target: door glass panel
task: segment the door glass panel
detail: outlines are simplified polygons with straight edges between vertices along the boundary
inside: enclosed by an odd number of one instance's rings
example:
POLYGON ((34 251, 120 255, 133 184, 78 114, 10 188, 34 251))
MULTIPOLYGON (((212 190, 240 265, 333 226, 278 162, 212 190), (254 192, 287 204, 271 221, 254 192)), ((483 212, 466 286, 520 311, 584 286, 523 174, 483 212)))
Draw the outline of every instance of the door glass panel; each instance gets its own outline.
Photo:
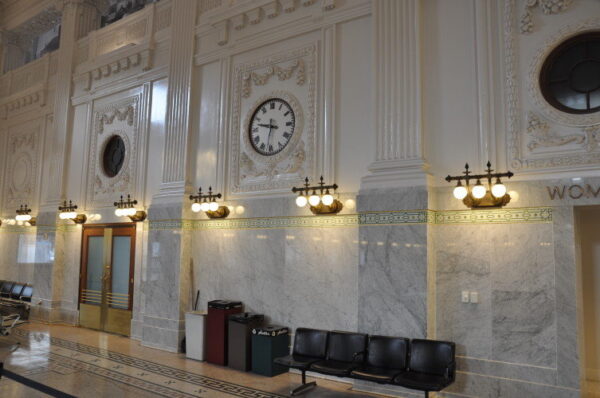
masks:
POLYGON ((86 284, 86 288, 82 290, 83 303, 101 305, 103 267, 103 244, 104 238, 101 236, 88 236, 88 243, 87 274, 86 284))
POLYGON ((112 273, 111 292, 108 294, 110 306, 114 308, 129 309, 129 289, 130 267, 130 260, 131 236, 114 236, 112 248, 112 273))

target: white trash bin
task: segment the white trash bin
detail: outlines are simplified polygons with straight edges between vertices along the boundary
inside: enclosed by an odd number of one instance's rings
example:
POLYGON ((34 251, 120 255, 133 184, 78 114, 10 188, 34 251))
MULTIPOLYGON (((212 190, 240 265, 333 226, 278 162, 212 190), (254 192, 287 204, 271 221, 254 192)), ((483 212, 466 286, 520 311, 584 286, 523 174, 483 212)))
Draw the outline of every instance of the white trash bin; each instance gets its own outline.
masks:
POLYGON ((186 345, 186 354, 187 358, 203 361, 205 360, 205 347, 206 325, 206 312, 196 311, 194 312, 186 312, 185 317, 186 345))

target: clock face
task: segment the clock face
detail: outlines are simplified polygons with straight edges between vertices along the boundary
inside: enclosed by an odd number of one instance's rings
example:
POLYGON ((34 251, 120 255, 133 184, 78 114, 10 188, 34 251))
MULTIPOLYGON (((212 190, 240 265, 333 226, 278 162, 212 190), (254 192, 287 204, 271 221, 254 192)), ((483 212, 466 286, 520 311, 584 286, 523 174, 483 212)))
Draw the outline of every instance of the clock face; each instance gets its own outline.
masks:
POLYGON ((253 148, 260 154, 266 156, 272 156, 282 151, 289 143, 295 130, 296 124, 295 114, 291 106, 285 100, 278 98, 270 98, 258 106, 255 110, 250 120, 249 131, 250 142, 253 148))
POLYGON ((105 147, 103 155, 103 165, 105 173, 110 177, 114 177, 118 174, 122 167, 125 159, 125 145, 121 137, 117 135, 111 137, 105 147))

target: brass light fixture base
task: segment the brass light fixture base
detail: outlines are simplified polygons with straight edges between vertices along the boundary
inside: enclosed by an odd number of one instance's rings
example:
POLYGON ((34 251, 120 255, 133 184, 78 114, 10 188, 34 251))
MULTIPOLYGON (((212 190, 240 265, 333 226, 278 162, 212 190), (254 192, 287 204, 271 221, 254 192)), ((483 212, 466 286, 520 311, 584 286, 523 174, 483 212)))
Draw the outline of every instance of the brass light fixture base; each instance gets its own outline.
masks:
POLYGON ((310 206, 311 212, 316 215, 321 215, 336 214, 340 212, 343 208, 343 204, 338 200, 334 199, 333 203, 329 206, 325 205, 321 202, 316 206, 310 206))
POLYGON ((473 198, 470 194, 463 199, 464 204, 472 209, 489 208, 497 208, 502 207, 509 203, 511 199, 510 195, 507 192, 503 197, 497 198, 492 195, 489 190, 484 197, 480 199, 473 198))
POLYGON ((31 226, 36 226, 36 217, 33 217, 28 221, 25 222, 27 223, 31 226))
POLYGON ((230 213, 229 207, 225 206, 219 206, 219 208, 215 211, 207 211, 205 212, 208 217, 212 219, 226 218, 230 213))
POLYGON ((82 224, 86 222, 87 220, 87 216, 84 214, 77 214, 77 216, 76 217, 71 219, 75 224, 82 224))
POLYGON ((147 218, 147 214, 146 212, 142 210, 137 210, 135 214, 136 215, 128 216, 133 222, 142 222, 147 218))

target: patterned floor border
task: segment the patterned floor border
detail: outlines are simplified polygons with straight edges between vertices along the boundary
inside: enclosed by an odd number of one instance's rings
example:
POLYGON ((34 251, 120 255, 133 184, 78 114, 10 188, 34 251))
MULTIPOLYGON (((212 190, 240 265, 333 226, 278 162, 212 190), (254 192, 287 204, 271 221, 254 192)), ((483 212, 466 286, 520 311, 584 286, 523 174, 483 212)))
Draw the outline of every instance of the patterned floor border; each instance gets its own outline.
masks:
MULTIPOLYGON (((287 396, 256 389, 190 372, 112 351, 42 334, 49 339, 51 346, 77 352, 69 356, 60 354, 55 352, 51 353, 51 358, 56 360, 60 359, 60 364, 87 371, 93 374, 151 392, 169 397, 185 398, 201 396, 202 389, 194 391, 195 395, 175 388, 176 381, 182 382, 203 388, 244 398, 281 398, 287 396), (141 370, 135 377, 117 371, 127 366, 141 370), (170 385, 167 387, 148 380, 157 376, 174 380, 164 382, 170 385), (110 369, 96 365, 102 360, 108 360, 118 364, 110 369), (92 356, 97 358, 86 362, 83 358, 79 359, 79 353, 92 356)), ((27 340, 31 335, 39 335, 39 333, 17 329, 13 331, 13 336, 27 340)))

